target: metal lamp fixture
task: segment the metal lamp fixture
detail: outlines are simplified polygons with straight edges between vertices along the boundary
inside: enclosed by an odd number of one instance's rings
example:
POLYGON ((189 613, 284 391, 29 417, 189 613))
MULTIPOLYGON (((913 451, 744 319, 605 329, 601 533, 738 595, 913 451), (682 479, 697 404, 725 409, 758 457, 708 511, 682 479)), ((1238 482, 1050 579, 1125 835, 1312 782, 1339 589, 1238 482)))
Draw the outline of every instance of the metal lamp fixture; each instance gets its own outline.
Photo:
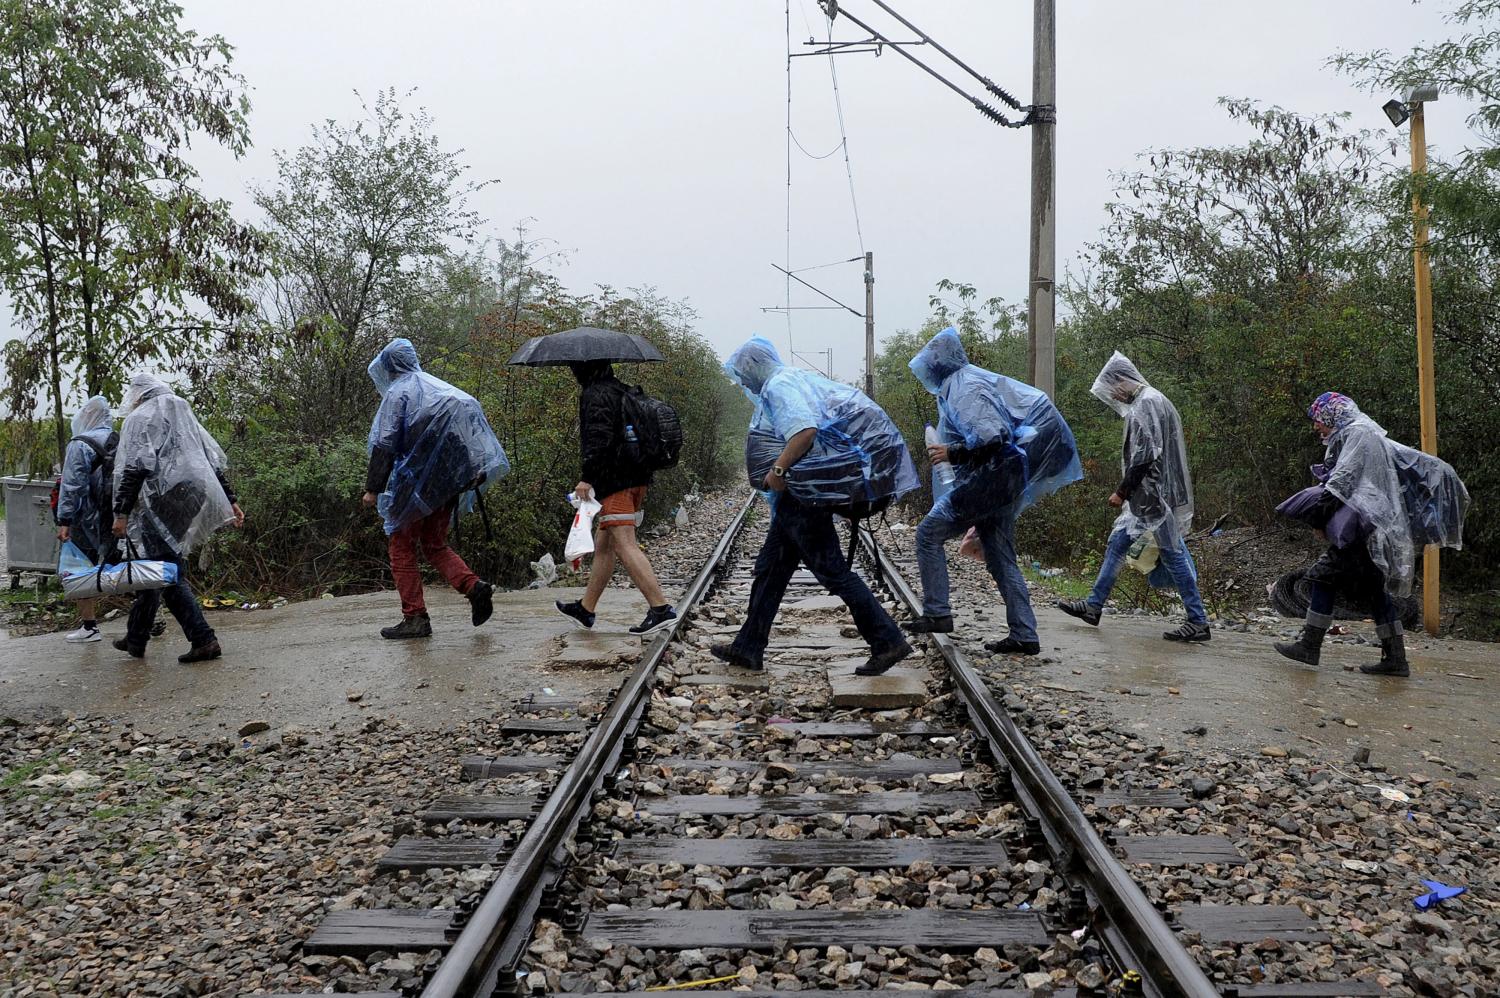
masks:
POLYGON ((1400 127, 1410 116, 1406 103, 1396 99, 1392 99, 1383 104, 1382 109, 1394 127, 1400 127))

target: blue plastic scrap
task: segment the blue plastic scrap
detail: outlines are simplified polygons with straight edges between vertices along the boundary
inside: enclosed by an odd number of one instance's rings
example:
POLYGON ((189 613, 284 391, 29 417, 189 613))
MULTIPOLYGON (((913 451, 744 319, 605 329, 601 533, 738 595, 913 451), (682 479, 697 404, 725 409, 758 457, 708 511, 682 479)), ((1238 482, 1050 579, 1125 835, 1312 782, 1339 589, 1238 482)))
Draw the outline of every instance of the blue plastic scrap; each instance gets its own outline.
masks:
POLYGON ((1430 892, 1416 897, 1413 902, 1415 907, 1419 910, 1426 911, 1440 902, 1466 893, 1467 888, 1460 886, 1456 887, 1443 884, 1439 882, 1423 879, 1422 883, 1429 888, 1430 892))

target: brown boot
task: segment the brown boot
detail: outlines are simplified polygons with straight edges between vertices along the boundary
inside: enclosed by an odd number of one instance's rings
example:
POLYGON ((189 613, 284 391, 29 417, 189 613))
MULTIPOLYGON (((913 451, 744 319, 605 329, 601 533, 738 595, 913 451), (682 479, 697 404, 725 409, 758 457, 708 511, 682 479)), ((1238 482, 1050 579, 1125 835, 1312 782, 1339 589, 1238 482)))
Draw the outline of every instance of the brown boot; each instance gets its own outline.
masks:
POLYGON ((193 646, 188 652, 178 656, 179 663, 188 664, 221 658, 222 652, 221 647, 217 640, 213 640, 205 644, 193 646))

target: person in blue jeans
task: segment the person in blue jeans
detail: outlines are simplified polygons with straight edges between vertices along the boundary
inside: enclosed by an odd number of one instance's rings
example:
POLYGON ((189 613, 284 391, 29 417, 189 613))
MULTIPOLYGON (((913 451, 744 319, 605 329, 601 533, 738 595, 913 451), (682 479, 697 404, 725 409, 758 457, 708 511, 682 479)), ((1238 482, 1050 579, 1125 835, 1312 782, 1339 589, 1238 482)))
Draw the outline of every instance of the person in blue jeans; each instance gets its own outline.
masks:
POLYGON ((791 576, 803 562, 830 594, 842 599, 872 654, 855 672, 861 675, 880 675, 914 651, 866 583, 853 571, 839 541, 830 505, 894 498, 919 486, 907 448, 888 415, 862 393, 813 373, 785 366, 770 341, 755 336, 737 350, 724 365, 729 377, 745 390, 756 406, 747 437, 746 458, 753 485, 763 490, 773 511, 768 536, 757 557, 746 619, 732 642, 713 645, 711 655, 733 666, 761 671, 773 624, 791 576))
POLYGON ((1017 563, 1014 540, 1016 519, 1031 503, 1083 477, 1072 432, 1050 399, 1040 390, 970 363, 958 332, 951 326, 937 334, 908 364, 916 377, 936 398, 940 415, 936 441, 928 446, 928 455, 935 469, 948 462, 954 471, 953 486, 939 495, 935 477, 935 503, 916 532, 916 550, 923 587, 923 615, 904 626, 912 633, 948 633, 954 630, 945 542, 974 527, 981 545, 986 565, 1004 600, 1009 634, 984 645, 996 654, 1038 655, 1040 648, 1028 587, 1017 563))
POLYGON ((1117 350, 1096 377, 1091 393, 1123 417, 1122 477, 1108 501, 1120 510, 1094 588, 1086 601, 1065 600, 1058 603, 1061 610, 1096 627, 1122 565, 1135 542, 1150 531, 1160 549, 1159 562, 1182 598, 1187 618, 1185 624, 1162 635, 1168 641, 1191 642, 1211 640, 1211 631, 1184 540, 1190 528, 1193 514, 1193 496, 1180 415, 1167 397, 1148 384, 1132 362, 1117 350))

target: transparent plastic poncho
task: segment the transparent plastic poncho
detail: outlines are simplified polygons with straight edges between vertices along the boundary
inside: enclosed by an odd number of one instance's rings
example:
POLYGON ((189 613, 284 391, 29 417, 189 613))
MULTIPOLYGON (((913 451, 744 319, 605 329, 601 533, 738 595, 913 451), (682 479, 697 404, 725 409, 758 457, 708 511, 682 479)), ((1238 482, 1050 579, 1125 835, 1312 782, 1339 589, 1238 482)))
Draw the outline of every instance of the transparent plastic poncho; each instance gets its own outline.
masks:
POLYGON ((186 401, 176 396, 165 383, 150 375, 138 374, 131 381, 123 404, 124 414, 115 461, 113 491, 119 496, 124 475, 132 469, 146 472, 144 483, 128 519, 127 535, 143 557, 154 558, 170 554, 183 557, 233 519, 233 508, 219 480, 228 463, 221 447, 200 424, 186 401))
POLYGON ((399 337, 387 345, 369 365, 368 372, 382 398, 367 438, 370 449, 380 448, 394 456, 392 471, 376 503, 388 535, 460 499, 464 513, 473 508, 476 490, 485 488, 510 472, 510 464, 478 401, 456 387, 422 371, 412 342, 399 337))
POLYGON ((72 535, 86 546, 101 550, 108 533, 100 503, 103 493, 103 461, 98 451, 78 438, 85 438, 104 449, 112 432, 113 416, 109 402, 103 396, 94 396, 87 400, 71 420, 72 438, 66 448, 59 490, 56 515, 59 522, 69 524, 72 535))
POLYGON ((1192 487, 1181 420, 1176 408, 1163 394, 1151 387, 1129 359, 1117 350, 1104 366, 1091 388, 1093 394, 1125 419, 1122 472, 1150 463, 1150 470, 1126 502, 1112 529, 1136 535, 1159 528, 1170 519, 1175 523, 1179 536, 1185 538, 1190 529, 1194 511, 1192 487))
MULTIPOLYGON (((1011 439, 1024 457, 1025 479, 1017 514, 1043 498, 1084 477, 1073 433, 1047 394, 1022 382, 971 364, 956 329, 948 327, 932 338, 908 365, 926 389, 936 396, 940 415, 938 431, 946 444, 959 444, 970 449, 998 440, 1011 439)), ((955 468, 960 483, 980 470, 956 464, 955 468)))
POLYGON ((884 410, 860 391, 814 373, 785 366, 771 342, 757 336, 735 351, 724 369, 756 402, 746 442, 746 468, 751 485, 759 488, 790 437, 809 428, 817 431, 812 447, 787 475, 787 491, 801 502, 816 506, 872 505, 897 498, 920 487, 916 470, 902 436, 884 410))
POLYGON ((1468 491, 1450 464, 1390 439, 1385 430, 1348 399, 1342 399, 1327 444, 1322 472, 1326 489, 1359 514, 1368 533, 1366 542, 1373 562, 1383 572, 1386 590, 1397 595, 1409 594, 1415 573, 1416 552, 1426 544, 1461 548, 1463 524, 1469 502, 1468 491))

